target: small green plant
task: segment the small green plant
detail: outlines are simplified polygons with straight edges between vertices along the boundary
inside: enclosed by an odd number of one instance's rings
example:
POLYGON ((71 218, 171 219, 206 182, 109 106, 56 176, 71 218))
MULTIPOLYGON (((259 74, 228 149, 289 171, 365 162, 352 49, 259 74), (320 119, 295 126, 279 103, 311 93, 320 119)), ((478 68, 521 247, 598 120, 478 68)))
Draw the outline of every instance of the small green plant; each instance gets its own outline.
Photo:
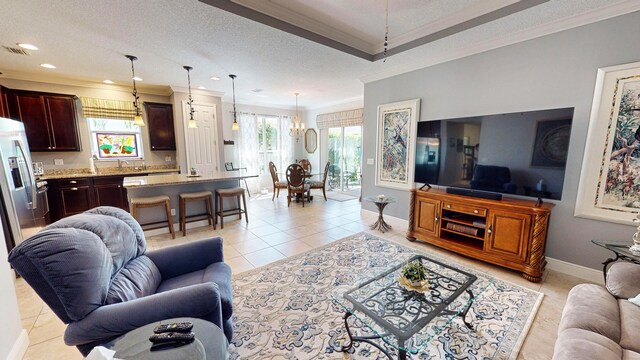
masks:
POLYGON ((402 276, 404 277, 409 281, 413 283, 418 283, 427 279, 427 274, 426 269, 422 262, 418 260, 409 263, 403 267, 402 272, 402 276))

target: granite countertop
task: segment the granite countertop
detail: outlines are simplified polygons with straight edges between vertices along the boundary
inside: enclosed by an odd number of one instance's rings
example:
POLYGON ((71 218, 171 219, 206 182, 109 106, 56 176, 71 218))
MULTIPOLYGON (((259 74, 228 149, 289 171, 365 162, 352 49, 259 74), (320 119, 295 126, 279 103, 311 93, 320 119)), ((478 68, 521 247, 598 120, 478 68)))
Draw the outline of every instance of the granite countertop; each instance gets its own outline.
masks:
POLYGON ((91 173, 89 169, 70 169, 57 173, 51 173, 38 176, 36 177, 40 180, 49 180, 60 179, 79 178, 96 177, 119 176, 133 176, 141 174, 168 173, 166 172, 179 172, 179 168, 149 168, 145 170, 141 169, 136 170, 133 168, 126 168, 119 170, 116 168, 106 168, 104 169, 100 169, 98 173, 91 173))
POLYGON ((177 185, 195 183, 203 183, 230 180, 237 180, 245 178, 258 177, 258 174, 242 174, 236 171, 229 172, 225 171, 216 171, 202 174, 198 176, 192 176, 184 174, 155 175, 136 177, 129 177, 124 179, 123 186, 128 189, 161 186, 177 185))

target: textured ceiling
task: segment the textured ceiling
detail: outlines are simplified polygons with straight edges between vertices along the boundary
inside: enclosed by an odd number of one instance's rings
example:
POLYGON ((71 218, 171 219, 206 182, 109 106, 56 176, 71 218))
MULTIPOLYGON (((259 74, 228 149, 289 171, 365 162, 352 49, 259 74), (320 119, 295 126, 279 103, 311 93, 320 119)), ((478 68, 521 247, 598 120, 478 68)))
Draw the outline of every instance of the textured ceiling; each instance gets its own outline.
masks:
MULTIPOLYGON (((186 73, 182 65, 192 65, 192 86, 205 86, 209 90, 225 92, 225 100, 230 99, 231 83, 228 73, 237 74, 236 95, 238 103, 292 107, 296 104, 293 92, 300 92, 299 103, 301 107, 311 108, 354 99, 363 95, 362 79, 370 80, 450 59, 473 49, 477 52, 494 46, 499 39, 517 40, 517 36, 544 27, 552 30, 561 26, 564 20, 587 14, 586 18, 605 18, 640 9, 640 1, 590 0, 554 0, 478 27, 390 57, 386 62, 370 62, 215 8, 195 0, 108 0, 96 1, 66 0, 61 1, 13 0, 0 0, 0 45, 13 46, 19 42, 33 43, 41 49, 28 56, 15 55, 0 49, 0 71, 3 77, 52 82, 84 81, 98 83, 107 78, 121 85, 130 85, 130 65, 124 54, 137 55, 136 74, 144 79, 142 86, 169 86, 186 87, 186 73), (40 63, 53 63, 58 69, 50 70, 39 67, 40 63), (258 94, 250 91, 257 88, 265 90, 258 94), (209 80, 212 75, 220 77, 220 81, 209 80)), ((291 0, 294 11, 308 12, 309 17, 320 10, 324 13, 317 18, 366 42, 376 43, 384 0, 291 0), (327 19, 331 13, 339 14, 332 21, 327 19)), ((478 2, 470 0, 390 0, 390 32, 401 32, 478 2)), ((270 0, 284 5, 288 0, 270 0)))

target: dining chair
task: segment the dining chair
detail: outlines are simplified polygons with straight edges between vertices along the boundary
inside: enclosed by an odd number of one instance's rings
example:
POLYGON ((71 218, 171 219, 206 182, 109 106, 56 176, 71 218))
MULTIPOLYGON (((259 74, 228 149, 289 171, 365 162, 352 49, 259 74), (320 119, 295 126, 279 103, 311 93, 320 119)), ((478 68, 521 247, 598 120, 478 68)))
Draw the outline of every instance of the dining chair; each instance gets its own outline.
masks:
POLYGON ((324 198, 326 202, 327 201, 326 192, 326 186, 327 180, 330 164, 331 163, 327 162, 324 171, 323 175, 322 180, 318 181, 313 181, 309 182, 310 188, 311 189, 322 189, 324 198))
POLYGON ((277 197, 279 196, 279 190, 282 189, 286 189, 287 187, 287 183, 285 182, 279 181, 278 175, 277 173, 277 169, 275 165, 271 160, 269 163, 269 170, 272 178, 273 188, 273 194, 272 201, 277 197))
POLYGON ((288 206, 290 206, 291 201, 293 194, 298 194, 302 199, 302 205, 304 208, 305 201, 304 196, 307 195, 307 200, 310 201, 310 188, 309 184, 305 183, 305 170, 298 164, 292 164, 287 167, 286 174, 288 194, 287 198, 288 206))
POLYGON ((307 159, 300 159, 298 162, 298 164, 308 173, 306 174, 311 174, 312 172, 312 167, 310 161, 307 159))

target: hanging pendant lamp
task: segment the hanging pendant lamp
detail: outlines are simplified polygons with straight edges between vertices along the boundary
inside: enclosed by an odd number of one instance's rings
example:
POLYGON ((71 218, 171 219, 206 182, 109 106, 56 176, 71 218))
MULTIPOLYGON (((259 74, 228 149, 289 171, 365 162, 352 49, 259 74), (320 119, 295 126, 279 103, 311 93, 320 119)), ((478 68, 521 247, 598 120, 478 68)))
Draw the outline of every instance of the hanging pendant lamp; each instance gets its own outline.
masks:
POLYGON ((194 129, 198 127, 196 122, 193 116, 194 112, 193 106, 192 105, 193 101, 191 92, 190 77, 190 72, 193 68, 190 66, 183 66, 184 69, 187 70, 188 76, 188 89, 189 93, 188 98, 188 104, 190 109, 189 113, 190 117, 188 121, 188 128, 190 128, 194 129))
POLYGON ((133 87, 132 95, 134 96, 134 100, 133 104, 135 109, 134 125, 139 126, 146 126, 142 117, 139 105, 139 96, 137 95, 136 80, 134 65, 134 61, 136 61, 138 57, 131 55, 125 55, 131 62, 132 75, 133 87))
POLYGON ((230 74, 229 76, 232 80, 233 101, 233 119, 232 130, 234 131, 238 131, 239 129, 239 125, 237 121, 236 103, 235 100, 235 81, 236 75, 230 74))

